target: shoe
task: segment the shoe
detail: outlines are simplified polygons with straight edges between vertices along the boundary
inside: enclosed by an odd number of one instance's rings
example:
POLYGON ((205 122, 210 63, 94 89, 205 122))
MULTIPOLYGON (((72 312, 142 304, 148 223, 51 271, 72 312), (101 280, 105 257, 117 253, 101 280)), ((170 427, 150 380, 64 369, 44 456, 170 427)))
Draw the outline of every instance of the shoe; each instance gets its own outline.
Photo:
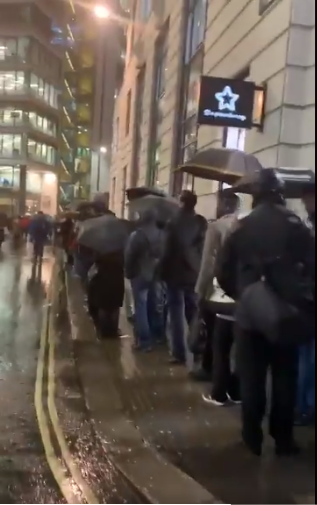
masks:
POLYGON ((169 363, 172 365, 183 365, 187 362, 186 361, 185 359, 182 359, 175 357, 172 356, 169 360, 169 363))
POLYGON ((228 398, 224 399, 217 399, 212 397, 211 394, 204 394, 203 393, 202 398, 206 403, 211 404, 215 406, 222 407, 226 406, 228 403, 228 398))
POLYGON ((245 446, 249 452, 253 455, 257 457, 261 457, 262 455, 262 444, 254 443, 252 443, 246 440, 243 440, 245 446))
POLYGON ((151 345, 147 345, 135 344, 132 349, 138 352, 142 352, 147 353, 152 351, 153 349, 151 345))
POLYGON ((200 370, 193 370, 189 372, 189 375, 190 379, 191 379, 198 382, 211 382, 212 378, 211 374, 202 369, 198 369, 200 370))
POLYGON ((301 427, 306 426, 309 424, 309 420, 307 415, 305 414, 299 414, 295 417, 294 424, 296 426, 297 426, 301 427))
POLYGON ((275 453, 277 457, 293 457, 297 456, 301 453, 301 449, 299 445, 294 441, 290 441, 292 442, 284 443, 277 443, 276 442, 275 453))
POLYGON ((230 402, 236 405, 241 405, 242 403, 241 399, 237 396, 233 395, 229 395, 228 393, 228 398, 230 402))

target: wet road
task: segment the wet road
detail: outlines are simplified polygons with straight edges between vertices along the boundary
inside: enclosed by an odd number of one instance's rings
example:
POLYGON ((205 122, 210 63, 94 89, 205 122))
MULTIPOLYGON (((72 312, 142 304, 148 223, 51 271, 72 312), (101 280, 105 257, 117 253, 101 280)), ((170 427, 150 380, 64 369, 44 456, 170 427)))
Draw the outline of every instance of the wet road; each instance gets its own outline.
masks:
POLYGON ((18 253, 13 255, 7 249, 0 255, 0 503, 64 503, 47 463, 38 427, 34 405, 34 390, 36 375, 39 339, 46 293, 52 270, 52 258, 48 257, 42 262, 41 281, 35 280, 30 259, 27 254, 18 253))
POLYGON ((14 254, 7 248, 0 256, 0 503, 146 503, 142 496, 117 470, 108 459, 108 448, 97 439, 86 407, 72 354, 71 342, 66 343, 64 336, 69 330, 59 315, 59 286, 52 254, 46 253, 41 269, 33 270, 30 249, 14 254), (54 290, 48 289, 54 276, 54 290))

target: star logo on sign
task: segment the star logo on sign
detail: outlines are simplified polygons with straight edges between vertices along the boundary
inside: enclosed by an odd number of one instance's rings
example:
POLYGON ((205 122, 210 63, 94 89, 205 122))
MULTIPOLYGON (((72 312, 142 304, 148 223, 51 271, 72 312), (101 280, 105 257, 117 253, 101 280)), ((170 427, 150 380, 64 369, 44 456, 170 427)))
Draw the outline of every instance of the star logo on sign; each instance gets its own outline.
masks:
POLYGON ((218 102, 218 107, 220 111, 223 110, 227 110, 233 112, 237 111, 236 110, 236 103, 237 101, 240 97, 240 95, 233 93, 233 92, 230 86, 225 86, 225 87, 222 92, 217 93, 216 92, 215 97, 218 102))

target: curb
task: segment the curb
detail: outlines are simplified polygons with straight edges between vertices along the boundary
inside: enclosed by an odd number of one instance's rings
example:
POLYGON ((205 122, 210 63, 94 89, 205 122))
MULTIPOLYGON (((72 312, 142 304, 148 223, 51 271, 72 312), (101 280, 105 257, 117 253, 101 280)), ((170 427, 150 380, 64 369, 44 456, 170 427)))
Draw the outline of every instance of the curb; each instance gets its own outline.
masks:
POLYGON ((136 490, 144 496, 149 503, 187 503, 191 504, 206 503, 222 504, 202 486, 188 475, 166 460, 151 446, 143 439, 141 433, 124 415, 119 394, 116 387, 110 363, 105 366, 103 355, 100 351, 101 346, 106 346, 107 342, 98 342, 95 338, 95 333, 90 320, 83 308, 83 294, 78 281, 66 273, 67 312, 71 326, 71 333, 76 361, 84 395, 84 399, 92 420, 97 437, 107 450, 109 458, 117 469, 136 490), (100 385, 97 389, 95 384, 105 384, 104 396, 100 397, 100 385), (85 337, 80 339, 80 334, 85 337))

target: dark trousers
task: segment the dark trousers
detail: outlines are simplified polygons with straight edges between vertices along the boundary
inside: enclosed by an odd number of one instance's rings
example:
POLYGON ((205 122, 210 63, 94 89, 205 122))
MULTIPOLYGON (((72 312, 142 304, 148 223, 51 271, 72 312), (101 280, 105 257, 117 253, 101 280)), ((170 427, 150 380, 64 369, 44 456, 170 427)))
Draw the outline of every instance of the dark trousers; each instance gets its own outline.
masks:
POLYGON ((208 374, 212 374, 213 358, 213 340, 216 317, 214 313, 207 307, 203 306, 201 310, 202 310, 202 316, 204 320, 206 326, 206 330, 207 336, 205 348, 202 357, 201 365, 203 370, 208 374))
POLYGON ((237 336, 237 362, 242 403, 243 438, 248 444, 257 445, 261 444, 263 440, 262 423, 266 409, 267 376, 269 368, 271 368, 272 384, 269 434, 274 438, 277 445, 283 446, 291 443, 293 439, 293 429, 296 398, 298 352, 296 347, 279 346, 268 341, 263 335, 239 330, 237 336))
POLYGON ((217 316, 214 328, 213 342, 213 346, 212 387, 212 397, 219 401, 226 401, 229 395, 234 400, 238 400, 240 396, 239 385, 239 381, 236 373, 232 370, 231 361, 231 353, 234 340, 234 325, 233 321, 222 319, 217 316))

